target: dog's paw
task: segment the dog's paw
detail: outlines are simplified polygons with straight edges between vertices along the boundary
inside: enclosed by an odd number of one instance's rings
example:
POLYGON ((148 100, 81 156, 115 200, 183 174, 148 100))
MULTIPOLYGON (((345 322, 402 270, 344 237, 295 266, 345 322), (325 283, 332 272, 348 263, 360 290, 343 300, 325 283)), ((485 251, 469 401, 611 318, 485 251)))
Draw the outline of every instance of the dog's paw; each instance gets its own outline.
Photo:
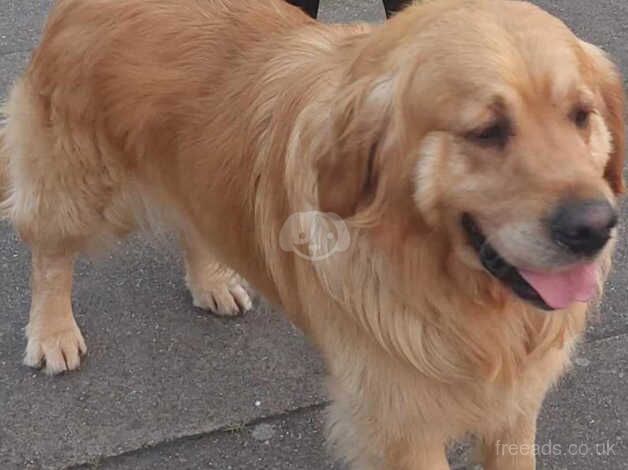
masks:
POLYGON ((85 341, 78 327, 74 324, 72 327, 55 333, 44 335, 35 335, 29 334, 25 356, 24 360, 24 364, 30 367, 41 368, 48 374, 52 375, 74 370, 79 368, 82 356, 86 354, 87 350, 85 341))
POLYGON ((244 313, 252 308, 252 302, 247 291, 241 283, 233 281, 210 286, 206 286, 201 289, 189 287, 192 295, 194 306, 202 309, 211 311, 217 315, 226 316, 235 316, 244 313))

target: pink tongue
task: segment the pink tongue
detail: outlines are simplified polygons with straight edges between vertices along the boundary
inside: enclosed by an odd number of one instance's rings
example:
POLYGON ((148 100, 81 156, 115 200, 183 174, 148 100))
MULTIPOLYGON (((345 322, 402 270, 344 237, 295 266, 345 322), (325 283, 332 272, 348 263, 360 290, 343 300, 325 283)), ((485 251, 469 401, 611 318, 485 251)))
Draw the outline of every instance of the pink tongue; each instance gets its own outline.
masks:
POLYGON ((540 295, 543 299, 551 308, 558 309, 565 308, 574 302, 588 302, 595 294, 597 289, 598 275, 598 267, 596 263, 587 263, 589 264, 579 265, 564 271, 552 273, 541 273, 520 269, 519 271, 522 276, 540 295))

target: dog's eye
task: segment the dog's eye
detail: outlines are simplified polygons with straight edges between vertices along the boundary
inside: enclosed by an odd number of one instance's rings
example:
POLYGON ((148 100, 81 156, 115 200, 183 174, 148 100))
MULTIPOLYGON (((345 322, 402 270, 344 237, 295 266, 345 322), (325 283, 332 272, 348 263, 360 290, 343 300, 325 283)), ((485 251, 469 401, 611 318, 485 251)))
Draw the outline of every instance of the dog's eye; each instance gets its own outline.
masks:
POLYGON ((590 116, 592 111, 590 109, 583 107, 579 107, 574 109, 571 114, 571 118, 578 128, 583 129, 587 127, 589 122, 590 116))
POLYGON ((468 136, 468 138, 479 144, 486 146, 493 146, 504 147, 512 135, 512 129, 509 121, 504 119, 494 122, 487 126, 471 132, 468 136))

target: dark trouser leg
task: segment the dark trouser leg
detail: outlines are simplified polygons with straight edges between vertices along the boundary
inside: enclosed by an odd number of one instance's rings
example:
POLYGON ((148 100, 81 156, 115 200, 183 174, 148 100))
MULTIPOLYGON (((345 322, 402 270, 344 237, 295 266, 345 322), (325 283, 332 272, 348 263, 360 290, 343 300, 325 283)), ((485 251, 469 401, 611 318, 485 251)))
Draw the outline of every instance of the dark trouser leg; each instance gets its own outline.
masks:
POLYGON ((386 16, 389 18, 395 13, 396 13, 411 3, 411 0, 383 0, 386 12, 386 16))
POLYGON ((317 18, 318 11, 319 7, 319 0, 286 0, 290 3, 303 9, 307 14, 313 18, 317 18))

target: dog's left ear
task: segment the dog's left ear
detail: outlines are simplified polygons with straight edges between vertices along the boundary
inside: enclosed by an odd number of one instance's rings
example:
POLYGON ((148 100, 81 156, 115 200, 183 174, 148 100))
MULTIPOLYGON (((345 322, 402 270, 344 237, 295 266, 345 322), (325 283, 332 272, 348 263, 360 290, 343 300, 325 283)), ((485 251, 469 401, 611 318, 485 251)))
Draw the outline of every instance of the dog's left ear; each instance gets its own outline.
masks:
POLYGON ((362 78, 345 87, 335 106, 336 111, 332 116, 332 138, 326 154, 320 156, 317 164, 318 178, 318 196, 320 208, 323 212, 330 212, 345 218, 352 216, 363 206, 375 197, 379 181, 378 159, 386 142, 387 132, 390 125, 390 110, 392 106, 392 78, 372 79, 362 78))
POLYGON ((625 148, 624 107, 625 98, 622 75, 618 69, 601 49, 591 44, 581 41, 581 45, 589 57, 592 69, 592 74, 602 102, 601 114, 612 137, 612 151, 605 170, 605 177, 615 194, 622 194, 625 189, 623 173, 624 166, 625 148))

